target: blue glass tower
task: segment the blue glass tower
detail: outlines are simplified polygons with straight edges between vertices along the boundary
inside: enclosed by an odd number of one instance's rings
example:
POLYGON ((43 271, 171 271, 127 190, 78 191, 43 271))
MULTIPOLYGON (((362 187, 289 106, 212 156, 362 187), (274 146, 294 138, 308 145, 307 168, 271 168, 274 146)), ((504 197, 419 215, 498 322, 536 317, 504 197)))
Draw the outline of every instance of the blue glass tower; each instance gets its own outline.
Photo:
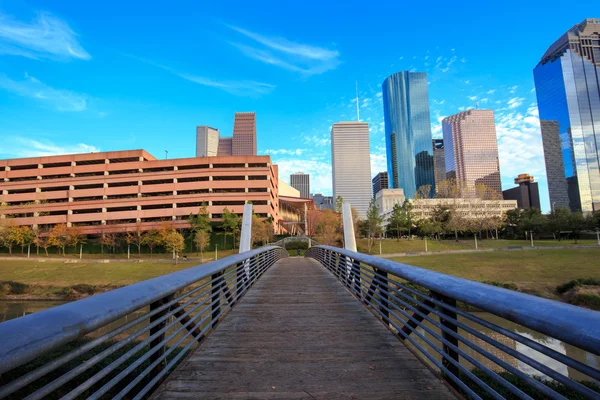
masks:
POLYGON ((404 71, 389 76, 382 84, 387 159, 389 184, 390 188, 402 188, 406 198, 414 198, 417 191, 421 186, 430 185, 430 196, 435 193, 434 167, 427 80, 426 73, 404 71))
POLYGON ((547 173, 551 204, 566 205, 560 196, 560 191, 568 193, 568 205, 573 211, 580 210, 587 212, 600 208, 600 30, 600 19, 587 19, 580 24, 576 25, 550 46, 534 70, 534 75, 540 120, 542 121, 542 135, 547 163, 547 173), (551 169, 561 162, 548 165, 548 160, 557 152, 551 142, 560 142, 562 161, 564 174, 551 173, 551 169), (548 126, 559 127, 549 131, 548 126))

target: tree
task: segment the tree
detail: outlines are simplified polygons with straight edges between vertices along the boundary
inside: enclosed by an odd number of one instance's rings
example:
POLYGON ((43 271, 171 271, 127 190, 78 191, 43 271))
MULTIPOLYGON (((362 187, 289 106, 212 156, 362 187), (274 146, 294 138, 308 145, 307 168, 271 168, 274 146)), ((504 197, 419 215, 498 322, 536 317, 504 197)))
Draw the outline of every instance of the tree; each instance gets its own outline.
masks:
POLYGON ((141 243, 149 248, 151 257, 152 259, 153 251, 154 247, 159 246, 161 243, 161 236, 157 230, 151 230, 146 232, 146 233, 143 237, 141 243))
POLYGON ((36 236, 34 242, 37 247, 40 247, 44 249, 47 258, 48 256, 48 249, 51 245, 49 241, 49 232, 47 232, 43 233, 38 231, 37 233, 36 231, 36 236))
POLYGON ((119 243, 120 237, 118 233, 113 231, 110 231, 106 232, 102 232, 100 239, 100 244, 103 246, 107 246, 109 250, 109 253, 115 254, 116 252, 116 247, 117 247, 119 243))
POLYGON ((193 231, 197 233, 198 231, 211 232, 212 230, 211 222, 210 220, 210 216, 208 212, 206 203, 203 203, 197 215, 189 214, 188 220, 193 231))
POLYGON ((194 240, 194 242, 197 248, 199 249, 201 258, 201 263, 203 263, 203 252, 209 245, 210 247, 210 233, 206 231, 202 230, 200 230, 195 233, 194 240))
POLYGON ((3 246, 8 248, 10 254, 12 254, 12 248, 21 244, 22 242, 22 234, 21 227, 16 225, 12 225, 8 226, 4 226, 0 232, 0 241, 3 246))
POLYGON ((440 240, 440 235, 446 231, 449 221, 451 217, 451 213, 449 208, 445 206, 436 206, 433 211, 432 218, 431 218, 434 223, 432 227, 434 231, 433 233, 437 235, 437 239, 440 240))
POLYGON ((337 196, 335 200, 335 202, 334 211, 339 214, 343 213, 342 212, 343 206, 343 199, 341 196, 337 196))
POLYGON ((326 245, 333 245, 337 244, 340 240, 341 235, 340 232, 340 216, 336 213, 331 210, 325 210, 321 212, 317 220, 317 233, 320 237, 321 242, 326 245))
POLYGON ((508 233, 514 238, 517 234, 517 230, 520 224, 522 213, 520 209, 515 208, 507 211, 504 216, 504 224, 508 233))
POLYGON ((406 199, 403 204, 401 208, 401 218, 403 226, 408 230, 408 236, 410 240, 411 238, 411 229, 413 225, 413 219, 414 219, 412 210, 413 206, 411 202, 407 199, 406 199))
POLYGON ((415 195, 415 199, 427 199, 431 198, 431 185, 427 184, 429 185, 423 185, 418 188, 416 193, 415 195))
POLYGON ((259 218, 256 214, 252 214, 252 227, 251 229, 252 243, 259 243, 262 239, 264 236, 264 226, 263 222, 260 217, 259 218))
POLYGON ((519 225, 519 229, 523 232, 529 232, 533 234, 541 232, 544 228, 546 224, 546 219, 544 215, 542 215, 540 210, 535 208, 531 208, 523 211, 519 225))
POLYGON ((81 228, 72 226, 67 228, 67 241, 68 245, 73 246, 76 252, 77 245, 80 244, 85 244, 86 242, 86 237, 85 235, 81 233, 81 228))
POLYGON ((571 217, 571 211, 567 208, 562 207, 558 207, 551 211, 547 218, 548 222, 548 230, 552 232, 555 237, 560 241, 562 237, 561 238, 561 233, 570 229, 571 217))
POLYGON ((183 236, 174 229, 172 229, 164 234, 162 238, 162 243, 167 251, 174 253, 176 264, 177 262, 179 252, 183 251, 185 244, 183 236))
POLYGON ((455 237, 455 241, 458 242, 458 233, 467 230, 469 226, 468 222, 459 212, 456 207, 451 207, 449 210, 449 219, 446 226, 447 231, 454 233, 455 237))
POLYGON ((239 233, 240 229, 240 219, 238 215, 231 212, 225 207, 223 211, 222 218, 222 222, 221 226, 225 234, 224 241, 224 249, 226 245, 226 240, 225 242, 227 236, 232 236, 233 240, 233 248, 235 248, 235 236, 239 233))
POLYGON ((388 220, 388 229, 396 231, 397 241, 400 241, 400 236, 401 230, 404 226, 402 206, 397 202, 393 207, 391 216, 388 220))
POLYGON ((384 219, 380 216, 378 207, 372 199, 367 212, 367 217, 365 221, 366 228, 368 236, 368 251, 370 254, 374 242, 375 236, 382 234, 382 229, 381 225, 384 219))
POLYGON ((22 253, 24 252, 24 248, 29 246, 33 243, 34 243, 36 235, 32 228, 28 226, 20 226, 19 229, 18 241, 18 245, 20 245, 22 249, 22 253))
POLYGON ((578 211, 571 214, 569 220, 569 227, 572 233, 573 238, 575 239, 575 243, 577 243, 580 235, 581 231, 586 229, 587 225, 587 222, 581 211, 578 211))
POLYGON ((138 256, 141 256, 141 247, 144 243, 144 238, 146 234, 141 227, 141 223, 137 221, 135 230, 127 232, 125 240, 128 245, 134 244, 138 249, 138 256))
POLYGON ((61 250, 63 255, 65 254, 65 249, 69 242, 69 238, 68 229, 66 224, 58 224, 53 227, 50 231, 48 240, 50 245, 57 247, 61 250))

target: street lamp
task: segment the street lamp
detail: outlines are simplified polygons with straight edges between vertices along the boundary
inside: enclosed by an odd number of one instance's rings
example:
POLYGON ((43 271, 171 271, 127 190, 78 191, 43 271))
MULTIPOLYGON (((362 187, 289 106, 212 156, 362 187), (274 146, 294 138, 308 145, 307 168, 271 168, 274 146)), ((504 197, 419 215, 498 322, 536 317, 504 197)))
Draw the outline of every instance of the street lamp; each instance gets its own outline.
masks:
POLYGON ((553 213, 555 209, 555 205, 556 201, 552 202, 551 212, 552 211, 553 213))
POLYGON ((169 158, 168 157, 168 150, 165 150, 165 159, 169 158))
POLYGON ((530 235, 531 245, 531 247, 534 247, 533 236, 534 231, 533 233, 533 231, 529 231, 530 235))

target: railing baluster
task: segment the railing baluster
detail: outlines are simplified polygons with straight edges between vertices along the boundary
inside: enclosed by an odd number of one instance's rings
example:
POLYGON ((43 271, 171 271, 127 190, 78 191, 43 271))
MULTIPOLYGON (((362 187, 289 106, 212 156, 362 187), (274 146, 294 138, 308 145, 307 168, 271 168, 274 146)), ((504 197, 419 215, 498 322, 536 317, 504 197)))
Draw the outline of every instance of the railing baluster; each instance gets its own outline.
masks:
POLYGON ((220 300, 219 295, 221 290, 220 285, 222 279, 222 272, 211 275, 212 287, 211 293, 212 307, 212 314, 211 323, 213 330, 218 322, 218 318, 220 311, 220 300))
MULTIPOLYGON (((456 333, 458 333, 458 326, 449 320, 445 319, 442 315, 445 315, 453 319, 457 319, 457 314, 454 312, 444 307, 437 306, 440 312, 440 322, 443 326, 456 333)), ((436 292, 431 291, 432 296, 437 300, 456 308, 456 300, 436 292)), ((458 367, 454 365, 445 357, 442 361, 444 366, 455 376, 459 377, 459 371, 458 367)), ((443 348, 444 353, 454 360, 459 362, 459 354, 444 343, 443 348)), ((457 338, 446 332, 442 332, 442 337, 453 345, 457 347, 459 346, 457 338)))
MULTIPOLYGON (((162 346, 158 351, 151 355, 150 362, 152 363, 163 357, 167 343, 163 343, 165 339, 165 332, 163 332, 150 342, 150 349, 162 343, 162 346)), ((171 301, 174 295, 170 295, 150 304, 150 311, 152 311, 171 301)), ((166 319, 150 329, 149 335, 151 336, 165 327, 167 323, 168 319, 166 319)), ((150 376, 155 376, 166 366, 166 360, 162 359, 152 371, 150 376)), ((165 308, 165 309, 152 316, 150 319, 150 324, 159 319, 168 313, 169 313, 169 308, 165 308)))

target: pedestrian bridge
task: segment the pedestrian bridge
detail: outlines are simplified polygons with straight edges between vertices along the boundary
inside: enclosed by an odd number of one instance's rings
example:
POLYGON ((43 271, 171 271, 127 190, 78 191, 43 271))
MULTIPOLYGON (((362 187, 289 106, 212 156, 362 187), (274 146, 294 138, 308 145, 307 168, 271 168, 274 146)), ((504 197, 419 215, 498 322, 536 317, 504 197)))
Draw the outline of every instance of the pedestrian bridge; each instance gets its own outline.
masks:
POLYGON ((289 257, 282 248, 274 246, 254 250, 39 312, 0 324, 0 398, 38 398, 271 399, 516 398, 600 398, 592 383, 600 381, 599 364, 579 362, 558 348, 533 336, 504 328, 484 318, 482 311, 598 356, 600 352, 600 313, 334 247, 320 246, 310 248, 306 257, 289 257))

